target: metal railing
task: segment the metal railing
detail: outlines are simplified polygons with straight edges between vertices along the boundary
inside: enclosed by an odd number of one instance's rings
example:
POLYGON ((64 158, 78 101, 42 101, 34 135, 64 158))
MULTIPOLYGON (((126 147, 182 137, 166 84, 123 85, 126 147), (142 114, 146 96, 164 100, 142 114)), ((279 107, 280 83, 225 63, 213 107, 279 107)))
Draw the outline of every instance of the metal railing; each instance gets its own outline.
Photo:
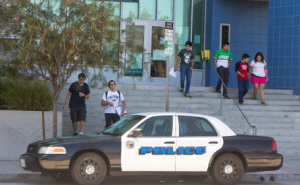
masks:
MULTIPOLYGON (((218 76, 222 83, 221 87, 220 91, 221 89, 221 94, 220 111, 220 116, 222 116, 223 99, 223 85, 226 88, 228 93, 229 93, 230 97, 234 102, 235 104, 238 108, 241 113, 247 122, 249 126, 253 129, 253 135, 256 135, 257 134, 257 130, 256 126, 251 125, 251 124, 248 120, 238 104, 232 95, 228 88, 225 84, 223 80, 218 73, 216 69, 210 60, 205 60, 208 61, 209 61, 209 62, 214 70, 215 72, 218 76)), ((245 129, 245 134, 246 132, 246 127, 245 129)))

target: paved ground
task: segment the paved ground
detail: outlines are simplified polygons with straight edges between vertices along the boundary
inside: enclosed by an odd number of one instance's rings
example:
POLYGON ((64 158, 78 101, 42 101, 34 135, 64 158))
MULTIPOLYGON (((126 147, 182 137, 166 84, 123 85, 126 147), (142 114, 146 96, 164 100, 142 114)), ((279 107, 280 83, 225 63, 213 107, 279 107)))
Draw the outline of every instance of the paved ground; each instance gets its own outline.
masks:
MULTIPOLYGON (((290 159, 288 160, 284 160, 284 165, 280 170, 274 171, 255 173, 249 173, 245 174, 240 184, 241 185, 250 185, 254 184, 257 185, 267 184, 278 185, 299 185, 300 179, 300 160, 298 159, 294 160, 290 159), (269 182, 270 177, 274 177, 274 182, 269 182), (263 183, 260 179, 264 179, 263 183)), ((22 170, 18 161, 0 161, 0 185, 8 184, 9 185, 51 185, 58 184, 49 177, 41 177, 39 173, 34 173, 22 170)), ((154 185, 158 184, 165 185, 195 185, 200 183, 186 182, 179 176, 152 176, 150 177, 109 177, 105 180, 103 184, 112 185, 154 185)), ((200 184, 207 185, 213 185, 211 178, 200 184)))

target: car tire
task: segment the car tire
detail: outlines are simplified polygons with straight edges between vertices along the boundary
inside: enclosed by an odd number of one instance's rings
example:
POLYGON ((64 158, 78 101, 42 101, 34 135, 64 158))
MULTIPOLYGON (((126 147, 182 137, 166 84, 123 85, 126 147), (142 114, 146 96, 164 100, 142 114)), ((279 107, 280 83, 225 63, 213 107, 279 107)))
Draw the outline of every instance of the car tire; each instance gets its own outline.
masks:
POLYGON ((58 173, 51 173, 50 176, 53 180, 59 183, 69 183, 73 182, 72 176, 70 174, 58 173))
POLYGON ((205 181, 208 177, 208 175, 191 176, 186 175, 184 176, 184 175, 180 177, 184 180, 184 181, 189 182, 199 183, 205 181))
POLYGON ((215 182, 221 185, 233 185, 238 183, 241 179, 244 173, 244 167, 243 163, 239 157, 233 154, 229 153, 222 155, 215 159, 212 165, 211 176, 214 181, 215 182))
POLYGON ((90 153, 85 153, 80 155, 80 156, 75 159, 74 163, 71 164, 71 173, 73 180, 79 184, 86 185, 98 185, 105 179, 107 172, 107 167, 105 162, 103 158, 99 155, 98 154, 89 152, 90 153))

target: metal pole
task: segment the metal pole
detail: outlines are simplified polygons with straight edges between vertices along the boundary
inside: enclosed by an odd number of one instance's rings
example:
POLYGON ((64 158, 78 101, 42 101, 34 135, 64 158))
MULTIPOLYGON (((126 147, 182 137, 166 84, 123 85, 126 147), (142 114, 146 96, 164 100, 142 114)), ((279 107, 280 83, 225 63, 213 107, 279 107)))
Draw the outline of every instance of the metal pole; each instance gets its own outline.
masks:
POLYGON ((222 116, 222 112, 223 98, 223 83, 222 81, 221 88, 221 97, 220 110, 220 116, 222 116))
POLYGON ((166 61, 166 112, 169 112, 169 72, 168 74, 169 70, 169 62, 170 58, 169 57, 171 56, 167 56, 166 61))

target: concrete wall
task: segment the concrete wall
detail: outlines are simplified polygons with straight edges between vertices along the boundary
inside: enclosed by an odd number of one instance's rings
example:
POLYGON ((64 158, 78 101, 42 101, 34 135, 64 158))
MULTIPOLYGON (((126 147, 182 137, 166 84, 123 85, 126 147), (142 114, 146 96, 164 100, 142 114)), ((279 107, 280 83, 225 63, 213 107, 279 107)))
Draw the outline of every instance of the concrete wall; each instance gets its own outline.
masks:
POLYGON ((270 87, 274 89, 293 89, 294 94, 300 94, 300 35, 300 0, 269 0, 269 24, 268 37, 269 41, 268 50, 268 57, 271 61, 268 66, 270 87))
MULTIPOLYGON (((18 160, 21 154, 25 153, 27 149, 28 144, 43 139, 42 130, 42 113, 39 111, 21 111, 1 110, 0 113, 0 160, 18 160)), ((46 139, 52 138, 53 122, 53 115, 52 111, 45 111, 45 127, 46 139)), ((58 137, 62 137, 62 112, 58 112, 58 137)))
MULTIPOLYGON (((207 3, 206 45, 206 49, 211 50, 211 55, 210 57, 213 64, 213 58, 217 50, 220 49, 220 24, 223 23, 231 24, 231 32, 230 49, 233 58, 230 70, 230 77, 228 87, 237 87, 237 76, 235 70, 235 63, 241 60, 243 53, 247 53, 251 56, 250 61, 254 58, 256 53, 260 51, 264 54, 265 60, 268 62, 268 12, 268 2, 260 2, 236 0, 208 0, 207 3)), ((210 64, 207 62, 206 69, 206 86, 216 86, 218 79, 210 64)))

